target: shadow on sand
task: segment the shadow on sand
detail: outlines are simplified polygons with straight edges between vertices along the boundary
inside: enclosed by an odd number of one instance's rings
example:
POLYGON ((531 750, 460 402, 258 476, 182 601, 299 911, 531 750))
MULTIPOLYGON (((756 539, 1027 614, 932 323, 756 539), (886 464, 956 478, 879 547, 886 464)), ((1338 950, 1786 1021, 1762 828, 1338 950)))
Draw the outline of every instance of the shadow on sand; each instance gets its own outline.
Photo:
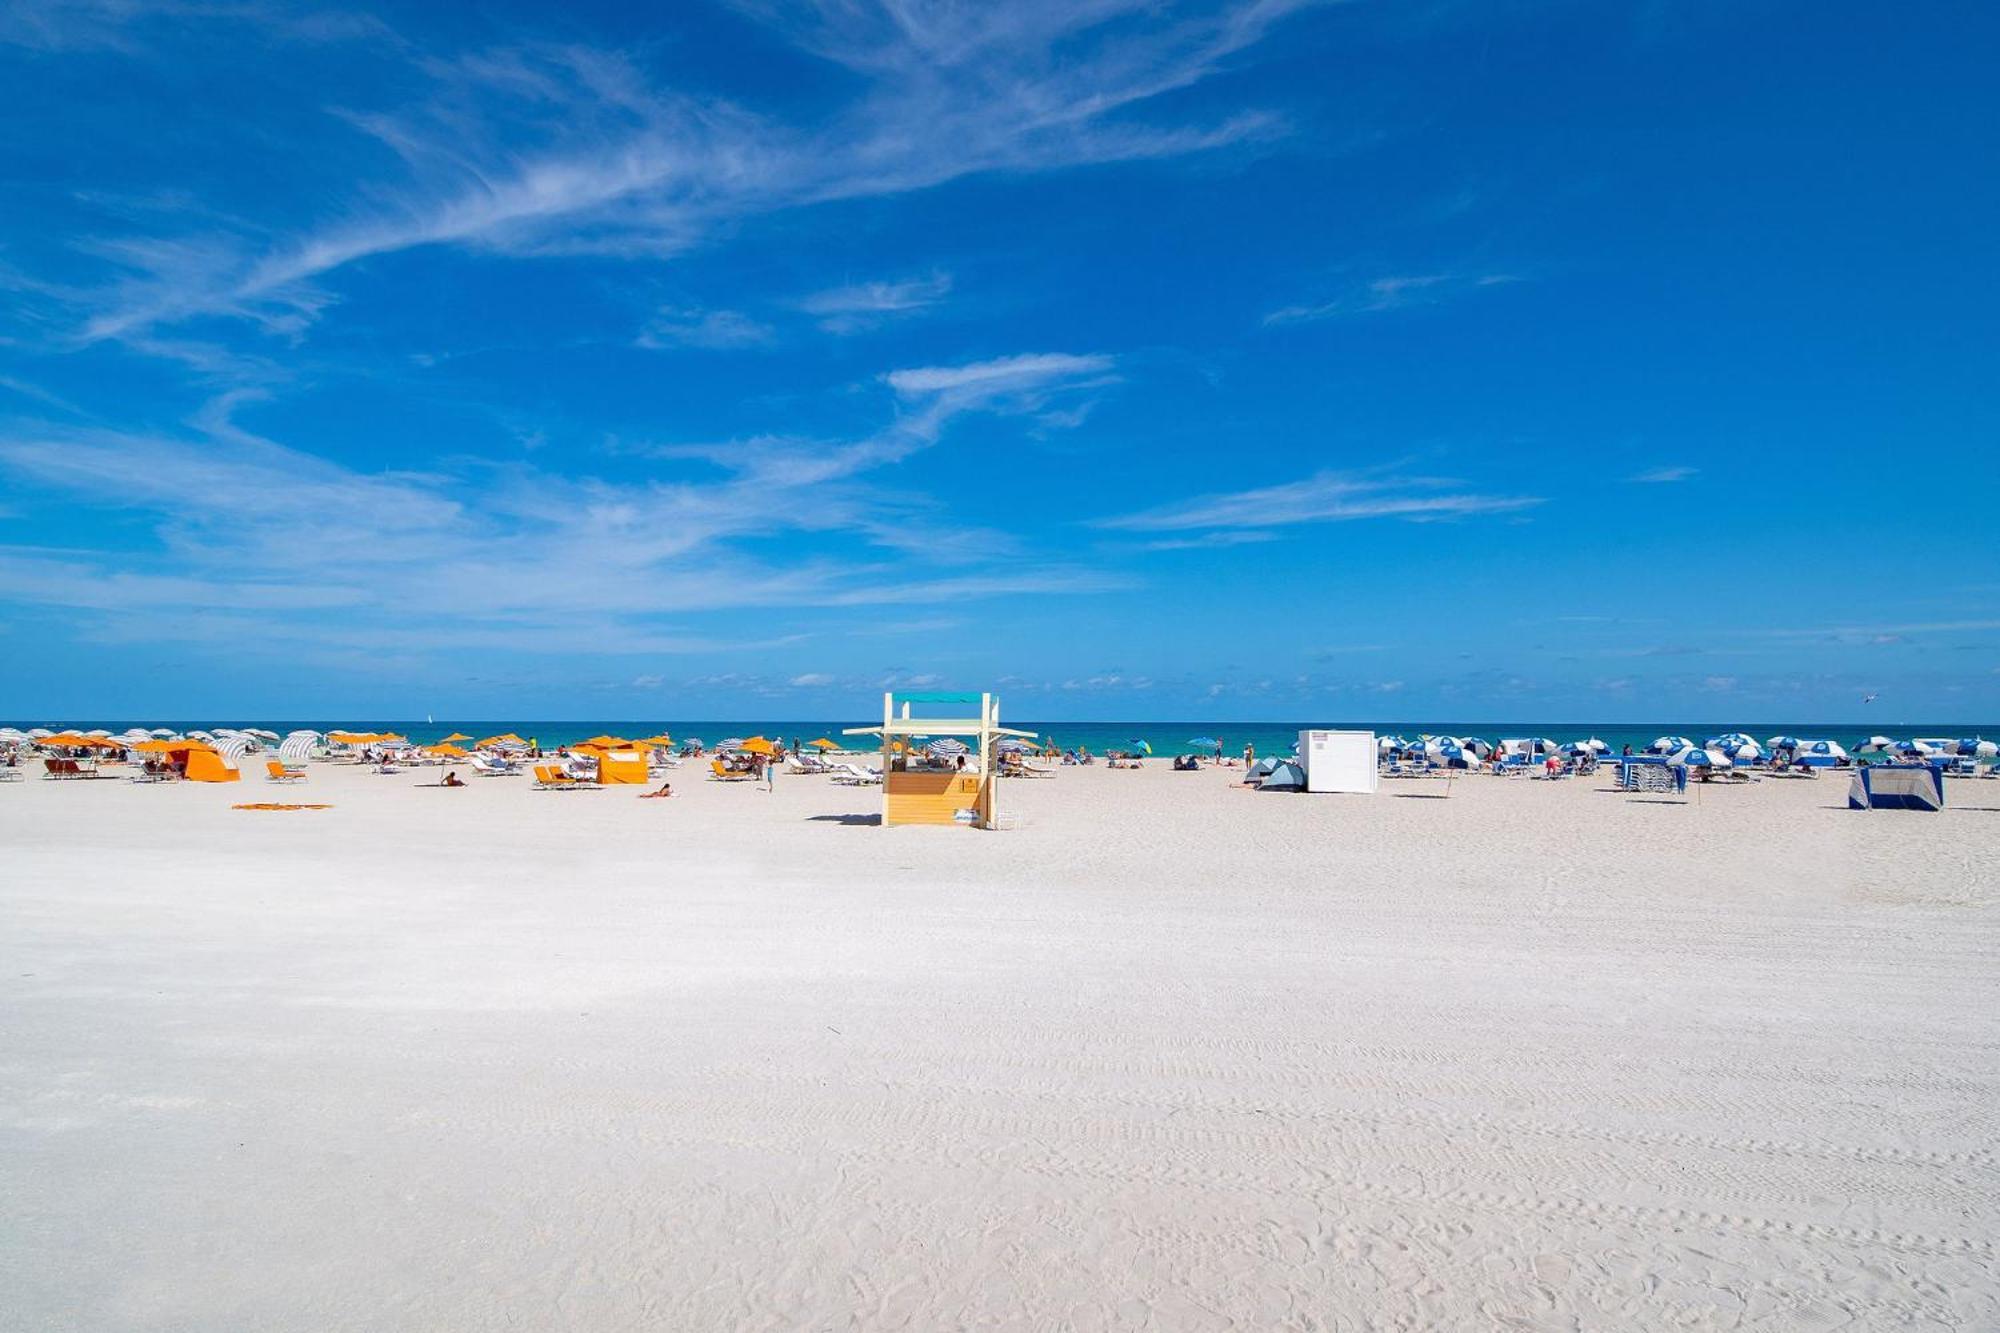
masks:
POLYGON ((878 814, 836 814, 809 816, 807 822, 819 822, 836 824, 846 826, 880 826, 882 817, 878 814))

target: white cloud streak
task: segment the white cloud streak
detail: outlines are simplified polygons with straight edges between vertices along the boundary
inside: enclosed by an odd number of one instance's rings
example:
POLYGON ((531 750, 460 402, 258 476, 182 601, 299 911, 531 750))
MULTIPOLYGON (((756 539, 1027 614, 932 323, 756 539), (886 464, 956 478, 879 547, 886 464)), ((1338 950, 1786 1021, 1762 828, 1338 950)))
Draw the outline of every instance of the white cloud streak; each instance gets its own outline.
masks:
POLYGON ((824 331, 842 336, 869 331, 895 318, 910 315, 937 305, 952 291, 951 275, 939 273, 923 279, 852 284, 817 292, 798 301, 798 308, 818 318, 818 326, 824 331))
POLYGON ((1266 314, 1263 322, 1269 326, 1305 323, 1338 317, 1373 314, 1439 304, 1472 292, 1523 281, 1518 275, 1499 273, 1467 276, 1450 272, 1379 277, 1362 284, 1357 288, 1321 302, 1286 306, 1266 314))
POLYGON ((1132 514, 1100 520, 1100 526, 1131 531, 1174 531, 1194 529, 1259 530, 1291 525, 1393 517, 1411 520, 1432 520, 1520 511, 1544 503, 1540 497, 1476 493, 1448 489, 1455 484, 1445 479, 1395 476, 1382 473, 1323 472, 1299 481, 1238 492, 1213 494, 1132 514))

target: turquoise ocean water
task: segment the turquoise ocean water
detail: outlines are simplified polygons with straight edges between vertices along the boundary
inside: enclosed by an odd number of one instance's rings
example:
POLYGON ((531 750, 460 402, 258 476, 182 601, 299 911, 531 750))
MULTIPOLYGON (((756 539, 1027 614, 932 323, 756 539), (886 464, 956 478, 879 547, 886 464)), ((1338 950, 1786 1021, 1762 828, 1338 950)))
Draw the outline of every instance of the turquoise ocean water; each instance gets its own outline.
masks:
MULTIPOLYGON (((1494 741, 1506 737, 1547 737, 1560 743, 1594 736, 1617 750, 1628 743, 1637 751, 1664 734, 1700 740, 1739 730, 1760 740, 1779 735, 1836 740, 1851 751, 1870 735, 2000 738, 2000 723, 1847 721, 1827 722, 1721 720, 1608 723, 1581 721, 1455 721, 1447 719, 1319 720, 1300 722, 1100 721, 1040 722, 1007 718, 1004 725, 1033 731, 1065 747, 1086 746, 1097 753, 1146 741, 1157 756, 1187 751, 1193 738, 1214 737, 1233 755, 1250 743, 1261 753, 1288 751, 1303 728, 1362 729, 1412 738, 1424 734, 1475 736, 1494 741)), ((283 733, 299 728, 389 731, 426 744, 458 731, 477 737, 511 731, 550 747, 600 734, 642 738, 663 731, 677 738, 699 737, 711 746, 726 738, 757 735, 806 741, 825 736, 841 742, 841 728, 870 725, 869 718, 696 720, 638 718, 567 721, 520 719, 447 719, 436 721, 384 718, 103 718, 64 716, 10 721, 12 726, 87 729, 260 727, 283 733)), ((862 749, 869 742, 856 738, 846 743, 862 749)))

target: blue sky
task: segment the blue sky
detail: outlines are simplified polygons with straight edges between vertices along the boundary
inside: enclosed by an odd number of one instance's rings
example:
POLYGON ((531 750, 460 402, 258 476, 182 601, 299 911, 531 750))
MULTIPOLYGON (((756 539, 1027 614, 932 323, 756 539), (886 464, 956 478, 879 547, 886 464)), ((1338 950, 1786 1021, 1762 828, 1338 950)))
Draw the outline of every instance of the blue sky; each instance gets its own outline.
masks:
POLYGON ((863 715, 884 683, 1000 689, 1013 716, 1051 718, 2000 718, 2000 560, 1995 554, 2000 189, 1993 171, 2000 9, 1959 5, 1500 3, 796 3, 299 7, 197 0, 15 0, 0 21, 0 483, 0 714, 655 717, 863 715))

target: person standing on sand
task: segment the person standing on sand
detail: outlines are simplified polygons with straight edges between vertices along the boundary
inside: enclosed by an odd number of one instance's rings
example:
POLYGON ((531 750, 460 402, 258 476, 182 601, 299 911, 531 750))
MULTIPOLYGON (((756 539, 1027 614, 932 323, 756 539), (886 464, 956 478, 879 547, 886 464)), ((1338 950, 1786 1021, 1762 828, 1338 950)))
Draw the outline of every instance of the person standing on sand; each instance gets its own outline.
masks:
POLYGON ((1255 752, 1254 743, 1250 743, 1245 746, 1243 754, 1243 760, 1246 770, 1254 765, 1256 756, 1255 752))
POLYGON ((767 791, 767 794, 773 794, 775 785, 775 775, 779 765, 775 757, 760 757, 767 791))

